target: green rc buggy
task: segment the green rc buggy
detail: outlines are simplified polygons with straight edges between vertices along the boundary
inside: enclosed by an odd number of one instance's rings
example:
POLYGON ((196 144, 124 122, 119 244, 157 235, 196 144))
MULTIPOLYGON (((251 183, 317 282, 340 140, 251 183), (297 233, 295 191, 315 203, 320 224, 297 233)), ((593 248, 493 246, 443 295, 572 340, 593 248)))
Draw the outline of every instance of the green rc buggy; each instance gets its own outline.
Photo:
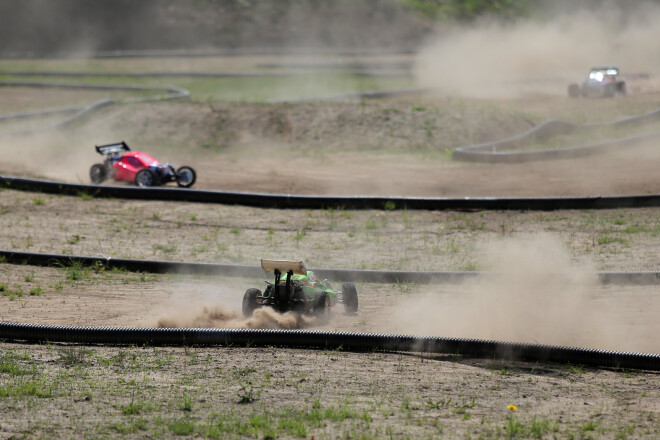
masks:
POLYGON ((346 313, 356 313, 358 309, 358 296, 354 283, 343 283, 341 291, 333 290, 328 280, 320 281, 314 272, 307 270, 302 262, 274 260, 267 260, 261 259, 261 266, 265 271, 275 273, 275 283, 266 281, 267 286, 264 292, 256 288, 249 288, 244 295, 242 305, 242 311, 245 316, 251 316, 254 310, 261 307, 270 307, 281 313, 292 311, 297 313, 325 317, 329 314, 330 309, 339 303, 343 303, 346 313))

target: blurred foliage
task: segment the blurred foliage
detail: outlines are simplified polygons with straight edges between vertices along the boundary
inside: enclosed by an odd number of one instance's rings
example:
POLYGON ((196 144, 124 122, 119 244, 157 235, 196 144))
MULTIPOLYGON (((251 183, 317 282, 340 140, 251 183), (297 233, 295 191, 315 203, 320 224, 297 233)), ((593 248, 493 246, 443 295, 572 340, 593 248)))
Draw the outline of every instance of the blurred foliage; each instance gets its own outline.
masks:
POLYGON ((405 6, 421 14, 425 17, 434 20, 449 20, 453 19, 462 20, 472 20, 480 16, 488 14, 508 19, 526 16, 530 15, 531 5, 530 0, 401 0, 405 6))
MULTIPOLYGON (((485 15, 507 20, 530 16, 545 6, 555 8, 568 0, 68 0, 0 0, 0 54, 22 53, 35 55, 82 52, 177 49, 317 47, 362 49, 369 48, 414 49, 433 32, 437 22, 454 20, 469 22, 485 15)), ((575 5, 592 2, 616 2, 622 0, 571 0, 575 5)))

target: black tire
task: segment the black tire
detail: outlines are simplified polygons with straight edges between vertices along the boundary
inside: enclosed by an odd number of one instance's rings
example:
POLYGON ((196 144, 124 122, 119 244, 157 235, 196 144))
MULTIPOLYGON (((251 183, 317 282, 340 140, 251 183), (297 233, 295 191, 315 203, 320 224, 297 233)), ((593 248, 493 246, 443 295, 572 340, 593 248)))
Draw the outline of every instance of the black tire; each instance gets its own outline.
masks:
POLYGON ((179 187, 191 187, 196 181, 196 173, 194 169, 188 166, 182 166, 176 171, 177 175, 177 183, 179 187))
POLYGON ((100 184, 107 179, 107 172, 106 167, 102 164, 94 164, 90 169, 90 179, 93 184, 100 184))
POLYGON ((627 94, 627 90, 626 83, 622 81, 622 82, 617 83, 617 92, 620 94, 625 95, 627 94))
POLYGON ((250 288, 245 292, 242 303, 242 312, 245 317, 251 316, 254 311, 257 307, 257 297, 263 293, 259 289, 255 288, 250 288))
POLYGON ((290 310, 297 313, 302 314, 308 312, 308 306, 307 297, 305 293, 304 293, 302 289, 295 289, 290 301, 289 305, 290 310))
POLYGON ((614 97, 616 93, 616 88, 615 84, 611 83, 605 85, 604 96, 608 98, 614 97))
POLYGON ((578 84, 570 84, 568 88, 568 93, 569 97, 574 98, 579 98, 580 94, 580 88, 578 84))
POLYGON ((342 294, 345 311, 347 313, 357 313, 358 309, 358 296, 356 288, 353 283, 344 283, 342 286, 342 294))
POLYGON ((319 296, 315 301, 314 314, 320 321, 321 323, 328 322, 330 315, 330 310, 331 302, 328 293, 324 292, 319 295, 319 296))
POLYGON ((135 184, 139 187, 150 187, 156 185, 156 176, 154 172, 148 168, 144 168, 139 171, 136 175, 135 180, 135 184))

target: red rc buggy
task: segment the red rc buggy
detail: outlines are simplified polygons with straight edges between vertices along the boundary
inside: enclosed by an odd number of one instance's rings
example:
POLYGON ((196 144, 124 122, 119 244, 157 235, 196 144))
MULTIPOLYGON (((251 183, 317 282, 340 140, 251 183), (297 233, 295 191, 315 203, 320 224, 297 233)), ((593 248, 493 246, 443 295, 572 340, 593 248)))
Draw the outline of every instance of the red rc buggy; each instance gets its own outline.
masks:
POLYGON ((96 146, 96 151, 104 157, 104 162, 92 166, 90 170, 90 178, 93 184, 100 184, 107 179, 112 178, 116 181, 134 182, 139 187, 148 187, 161 185, 171 182, 176 182, 179 187, 190 187, 196 182, 196 172, 190 166, 183 166, 175 170, 170 163, 161 163, 147 153, 132 151, 123 140, 121 143, 96 146))

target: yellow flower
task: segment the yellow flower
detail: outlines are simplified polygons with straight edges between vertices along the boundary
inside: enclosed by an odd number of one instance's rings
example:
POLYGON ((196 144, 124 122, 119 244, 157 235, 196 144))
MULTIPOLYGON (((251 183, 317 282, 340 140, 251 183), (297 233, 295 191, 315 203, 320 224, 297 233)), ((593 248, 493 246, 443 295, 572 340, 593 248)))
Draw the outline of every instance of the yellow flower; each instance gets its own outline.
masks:
POLYGON ((508 409, 512 411, 517 411, 518 409, 515 405, 511 404, 510 403, 507 407, 507 409, 508 409))

